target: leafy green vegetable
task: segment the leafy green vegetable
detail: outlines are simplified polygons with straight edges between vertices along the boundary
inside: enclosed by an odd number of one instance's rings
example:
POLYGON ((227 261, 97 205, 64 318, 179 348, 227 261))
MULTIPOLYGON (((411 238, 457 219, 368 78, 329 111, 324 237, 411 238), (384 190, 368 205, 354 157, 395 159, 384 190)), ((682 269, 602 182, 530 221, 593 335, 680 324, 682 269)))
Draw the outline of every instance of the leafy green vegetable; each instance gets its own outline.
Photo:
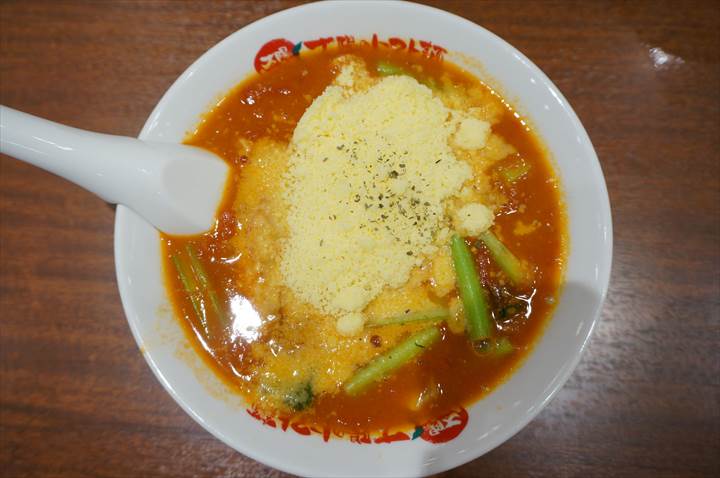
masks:
POLYGON ((440 330, 435 326, 433 326, 413 334, 390 350, 376 357, 365 366, 356 372, 344 385, 344 391, 349 395, 356 395, 362 392, 367 386, 388 376, 397 369, 411 361, 441 338, 440 330))
POLYGON ((455 269, 459 294, 462 301, 467 323, 467 331, 469 338, 473 341, 490 337, 493 329, 485 292, 481 285, 471 253, 464 240, 456 234, 451 238, 451 251, 455 269))
POLYGON ((389 325, 402 324, 414 322, 439 322, 448 318, 449 316, 449 311, 444 308, 438 308, 422 311, 415 311, 396 316, 385 318, 376 319, 367 323, 367 327, 381 327, 389 325))
POLYGON ((283 399, 284 403, 290 408, 295 411, 300 411, 310 406, 313 400, 314 396, 311 382, 309 381, 303 383, 298 387, 286 393, 283 399))
POLYGON ((513 284, 517 285, 521 284, 527 280, 527 275, 521 263, 512 253, 492 232, 488 230, 479 236, 480 241, 486 246, 491 255, 498 265, 505 273, 513 284))

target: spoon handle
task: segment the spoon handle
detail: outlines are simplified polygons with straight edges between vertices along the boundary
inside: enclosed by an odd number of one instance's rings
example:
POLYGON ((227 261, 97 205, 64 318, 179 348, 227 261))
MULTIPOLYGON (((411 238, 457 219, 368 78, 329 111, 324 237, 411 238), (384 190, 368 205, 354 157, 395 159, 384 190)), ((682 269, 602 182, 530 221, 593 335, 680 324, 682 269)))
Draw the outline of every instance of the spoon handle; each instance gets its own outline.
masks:
POLYGON ((66 126, 21 112, 4 106, 0 106, 0 151, 15 158, 31 164, 64 178, 92 192, 106 201, 112 203, 122 202, 124 189, 131 185, 124 180, 128 167, 132 167, 133 160, 147 155, 147 145, 138 139, 89 132, 66 126))
POLYGON ((4 106, 0 106, 0 152, 34 165, 66 179, 92 192, 107 202, 126 205, 161 230, 175 234, 191 234, 207 230, 213 223, 227 175, 227 166, 213 154, 198 148, 177 144, 148 142, 134 138, 95 133, 66 126, 30 115, 4 106))

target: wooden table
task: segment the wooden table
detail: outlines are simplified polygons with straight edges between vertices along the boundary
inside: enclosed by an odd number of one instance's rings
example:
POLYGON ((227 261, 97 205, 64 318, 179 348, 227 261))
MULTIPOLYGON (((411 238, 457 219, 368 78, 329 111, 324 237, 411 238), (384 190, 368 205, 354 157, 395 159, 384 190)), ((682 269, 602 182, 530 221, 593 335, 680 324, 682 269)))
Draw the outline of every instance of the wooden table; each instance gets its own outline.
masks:
MULTIPOLYGON (((607 179, 614 216, 615 252, 610 290, 601 321, 576 372, 551 404, 517 436, 483 457, 443 476, 718 476, 720 470, 720 9, 715 2, 432 2, 487 27, 520 49, 548 74, 572 103, 594 142, 607 179)), ((113 268, 113 209, 91 195, 55 177, 2 156, 0 168, 0 476, 152 476, 156 477, 223 476, 277 477, 286 475, 250 460, 213 438, 179 409, 152 376, 132 338, 120 305, 113 268)), ((193 60, 226 35, 252 21, 296 3, 289 1, 249 2, 160 1, 128 2, 4 1, 0 6, 0 99, 3 104, 82 128, 135 136, 163 92, 193 60)))

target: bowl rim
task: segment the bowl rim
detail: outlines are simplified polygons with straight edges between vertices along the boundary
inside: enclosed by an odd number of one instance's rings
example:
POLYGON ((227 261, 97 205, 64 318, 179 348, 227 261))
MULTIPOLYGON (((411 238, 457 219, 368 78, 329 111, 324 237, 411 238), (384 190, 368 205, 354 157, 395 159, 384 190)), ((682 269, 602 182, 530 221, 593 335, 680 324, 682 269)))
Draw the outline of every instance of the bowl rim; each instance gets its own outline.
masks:
MULTIPOLYGON (((478 448, 463 455, 455 455, 442 470, 434 469, 420 474, 425 475, 453 468, 470 461, 492 450, 516 434, 535 418, 560 390, 575 369, 599 320, 608 289, 612 263, 613 238, 611 209, 606 185, 599 160, 587 132, 567 100, 542 70, 509 43, 483 27, 464 18, 437 8, 405 1, 382 0, 371 2, 373 8, 381 9, 390 4, 401 4, 414 9, 424 10, 476 29, 480 29, 508 53, 513 55, 533 72, 557 99, 563 110, 575 127, 575 132, 585 148, 592 174, 600 179, 598 185, 602 199, 602 215, 605 222, 606 234, 602 259, 607 266, 599 280, 599 302, 592 314, 591 321, 580 346, 569 359, 561 373, 555 376, 550 387, 540 404, 501 433, 496 434, 487 446, 478 448)), ((198 70, 203 69, 210 57, 218 53, 225 44, 248 29, 261 27, 282 17, 291 16, 308 9, 323 8, 330 5, 343 4, 364 4, 362 0, 330 0, 301 5, 277 12, 246 25, 232 33, 209 49, 190 65, 166 91, 149 116, 139 136, 142 140, 161 116, 169 101, 189 78, 198 70)), ((208 432, 233 449, 260 462, 286 472, 302 475, 308 473, 308 469, 294 463, 285 462, 276 454, 263 452, 253 449, 239 449, 230 438, 207 423, 175 389, 151 354, 142 353, 157 379, 180 407, 208 432)), ((142 348, 143 341, 135 320, 141 316, 132 300, 128 286, 122 278, 126 275, 127 258, 123 254, 122 242, 127 235, 128 217, 134 213, 124 206, 118 206, 116 213, 114 241, 116 276, 124 312, 138 346, 142 348)))

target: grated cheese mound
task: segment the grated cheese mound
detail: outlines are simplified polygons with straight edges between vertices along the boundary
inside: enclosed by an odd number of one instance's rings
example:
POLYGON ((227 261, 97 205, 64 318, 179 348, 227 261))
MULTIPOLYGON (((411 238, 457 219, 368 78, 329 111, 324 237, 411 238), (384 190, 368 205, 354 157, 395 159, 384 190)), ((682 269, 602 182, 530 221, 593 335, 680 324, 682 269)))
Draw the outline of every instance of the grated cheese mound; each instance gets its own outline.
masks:
POLYGON ((456 231, 463 235, 476 236, 488 230, 493 225, 494 219, 494 215, 491 209, 484 205, 479 203, 471 203, 464 206, 453 213, 454 224, 456 231))
POLYGON ((289 235, 282 250, 281 269, 285 284, 300 298, 327 314, 343 314, 360 311, 386 287, 399 287, 407 281, 411 270, 437 249, 434 242, 449 225, 443 201, 459 192, 464 182, 472 177, 470 165, 455 158, 448 140, 457 127, 450 110, 427 88, 409 76, 393 76, 382 79, 364 91, 354 91, 347 75, 340 73, 342 81, 330 86, 312 103, 298 123, 291 142, 288 170, 284 177, 283 193, 287 203, 289 235))
POLYGON ((490 123, 473 117, 468 117, 461 121, 456 132, 453 139, 456 146, 466 150, 471 150, 483 148, 487 142, 491 127, 490 123))
POLYGON ((356 312, 352 312, 342 316, 337 319, 336 326, 337 331, 342 335, 347 336, 352 336, 357 334, 362 331, 365 320, 364 316, 360 313, 356 312))

